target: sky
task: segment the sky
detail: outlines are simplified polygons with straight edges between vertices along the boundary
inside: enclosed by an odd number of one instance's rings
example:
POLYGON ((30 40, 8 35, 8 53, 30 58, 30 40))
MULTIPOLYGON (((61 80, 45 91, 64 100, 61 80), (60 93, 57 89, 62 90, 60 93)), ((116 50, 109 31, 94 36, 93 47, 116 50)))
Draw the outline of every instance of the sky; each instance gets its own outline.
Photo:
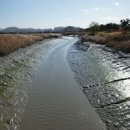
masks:
POLYGON ((12 27, 29 28, 53 28, 59 26, 75 26, 80 27, 87 28, 92 21, 98 22, 99 24, 103 24, 111 22, 119 23, 121 19, 126 18, 130 18, 130 0, 0 0, 0 28, 12 27))

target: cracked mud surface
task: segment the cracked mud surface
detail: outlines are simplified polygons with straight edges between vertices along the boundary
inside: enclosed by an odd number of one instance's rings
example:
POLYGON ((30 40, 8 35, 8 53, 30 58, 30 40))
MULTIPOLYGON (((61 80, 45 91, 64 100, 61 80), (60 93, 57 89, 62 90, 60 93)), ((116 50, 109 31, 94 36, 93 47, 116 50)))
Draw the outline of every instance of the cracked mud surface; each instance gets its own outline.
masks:
POLYGON ((109 130, 130 130, 130 70, 129 66, 130 62, 130 55, 121 53, 122 52, 116 53, 112 51, 112 50, 101 45, 97 45, 90 43, 86 43, 89 45, 82 45, 79 43, 77 43, 69 49, 68 55, 68 59, 72 69, 75 73, 75 76, 77 80, 82 87, 83 88, 81 88, 89 100, 92 106, 94 107, 109 130))

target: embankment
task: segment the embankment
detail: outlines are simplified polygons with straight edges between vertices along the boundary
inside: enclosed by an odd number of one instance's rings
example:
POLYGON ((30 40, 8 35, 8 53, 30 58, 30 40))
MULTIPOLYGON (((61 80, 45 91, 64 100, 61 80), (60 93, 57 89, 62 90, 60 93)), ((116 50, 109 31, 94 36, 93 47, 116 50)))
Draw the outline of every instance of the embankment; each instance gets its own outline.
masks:
POLYGON ((61 40, 61 39, 49 39, 38 42, 40 44, 33 44, 27 47, 18 49, 18 50, 6 56, 2 57, 0 57, 0 130, 16 130, 18 129, 22 119, 23 113, 25 109, 25 107, 28 101, 28 94, 30 90, 32 77, 33 77, 37 74, 37 70, 41 63, 45 58, 49 50, 53 48, 59 44, 61 40), (58 43, 56 42, 59 41, 58 43))
POLYGON ((75 73, 75 76, 77 80, 82 87, 83 88, 81 88, 89 100, 91 104, 95 109, 100 116, 103 121, 106 125, 108 129, 109 130, 129 130, 130 128, 130 103, 129 105, 130 99, 130 91, 129 87, 130 79, 129 81, 130 73, 130 66, 129 68, 130 59, 128 54, 123 54, 126 55, 121 58, 119 54, 118 53, 114 53, 111 51, 107 51, 104 49, 109 49, 103 45, 98 44, 94 44, 90 42, 87 42, 87 44, 82 44, 82 42, 77 42, 76 44, 69 49, 68 56, 68 60, 70 64, 72 69, 75 73))

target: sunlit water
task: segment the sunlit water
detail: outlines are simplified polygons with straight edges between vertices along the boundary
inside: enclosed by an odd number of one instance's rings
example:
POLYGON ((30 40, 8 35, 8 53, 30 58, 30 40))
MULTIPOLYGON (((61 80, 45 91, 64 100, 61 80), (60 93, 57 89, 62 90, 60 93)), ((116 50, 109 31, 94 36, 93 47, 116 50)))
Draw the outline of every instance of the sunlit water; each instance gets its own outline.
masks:
POLYGON ((121 130, 119 129, 125 130, 129 130, 130 128, 130 118, 129 113, 130 115, 130 70, 129 66, 130 62, 130 55, 121 53, 129 58, 119 58, 120 54, 110 52, 103 49, 107 49, 107 48, 101 45, 91 44, 90 47, 85 51, 80 49, 76 46, 72 46, 69 50, 68 56, 69 62, 71 66, 73 71, 75 72, 75 76, 77 80, 81 85, 83 87, 82 89, 89 100, 92 106, 96 108, 96 110, 102 119, 106 124, 108 129, 113 130, 121 130), (123 80, 124 78, 129 78, 129 79, 123 80), (117 83, 113 81, 118 80, 117 83))

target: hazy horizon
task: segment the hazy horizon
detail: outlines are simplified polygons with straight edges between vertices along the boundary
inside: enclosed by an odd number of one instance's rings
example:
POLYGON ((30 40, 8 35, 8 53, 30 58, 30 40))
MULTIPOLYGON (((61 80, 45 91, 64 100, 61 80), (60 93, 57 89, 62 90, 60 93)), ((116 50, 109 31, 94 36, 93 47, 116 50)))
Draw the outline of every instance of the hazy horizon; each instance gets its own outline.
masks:
POLYGON ((34 29, 40 28, 44 29, 45 28, 53 28, 59 26, 64 26, 62 27, 69 26, 73 26, 85 28, 93 21, 95 21, 99 23, 99 24, 103 24, 111 22, 119 23, 120 19, 126 18, 130 17, 129 13, 130 11, 129 4, 130 6, 130 1, 128 0, 123 0, 125 1, 119 0, 111 0, 107 1, 103 0, 90 0, 92 1, 86 0, 36 0, 1 0, 0 9, 0 15, 1 21, 0 28, 12 27, 27 28, 36 28, 34 29))
MULTIPOLYGON (((25 29, 53 29, 59 27, 64 27, 64 28, 69 26, 76 27, 78 28, 77 26, 69 25, 67 26, 58 26, 54 27, 50 28, 52 27, 48 28, 50 27, 46 28, 38 28, 28 27, 24 27, 12 26, 8 26, 4 28, 0 28, 0 29, 4 30, 2 29, 12 28, 25 29)), ((83 27, 78 27, 81 28, 83 27)), ((85 29, 84 27, 83 29, 85 29)))

